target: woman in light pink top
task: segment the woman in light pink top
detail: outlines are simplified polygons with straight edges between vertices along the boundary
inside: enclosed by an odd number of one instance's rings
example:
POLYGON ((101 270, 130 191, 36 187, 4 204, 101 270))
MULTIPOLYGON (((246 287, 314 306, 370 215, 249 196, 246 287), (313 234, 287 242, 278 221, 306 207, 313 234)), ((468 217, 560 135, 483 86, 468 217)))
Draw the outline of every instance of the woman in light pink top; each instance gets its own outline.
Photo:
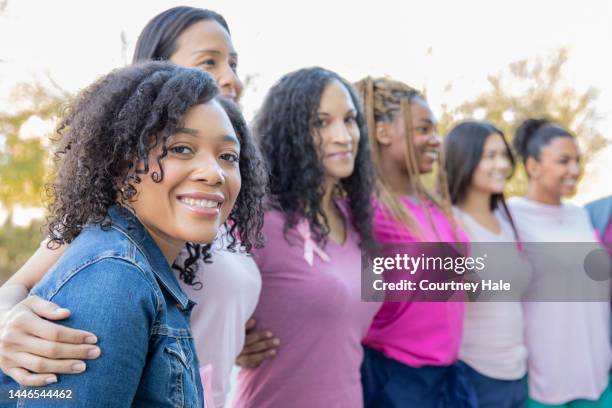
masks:
POLYGON ((506 279, 511 284, 512 292, 506 293, 483 291, 482 296, 467 304, 460 358, 476 391, 480 408, 524 408, 527 398, 526 382, 527 362, 527 352, 524 339, 524 326, 521 299, 531 279, 531 269, 524 253, 521 249, 513 220, 506 205, 503 193, 506 182, 513 174, 515 163, 511 150, 501 131, 487 122, 466 121, 454 126, 444 140, 445 167, 448 177, 449 190, 457 219, 468 234, 472 243, 470 256, 488 256, 485 267, 474 281, 506 279))
POLYGON ((254 315, 259 330, 270 330, 281 339, 277 354, 256 368, 243 368, 239 374, 234 406, 264 408, 359 408, 363 405, 360 377, 360 367, 363 357, 361 341, 379 307, 378 303, 361 301, 361 254, 373 246, 371 230, 371 199, 373 178, 364 118, 361 112, 359 100, 349 83, 334 73, 320 67, 295 71, 284 76, 271 88, 255 121, 254 132, 259 139, 270 170, 270 200, 264 223, 265 247, 254 252, 254 258, 261 272, 262 290, 254 315))
POLYGON ((544 119, 527 119, 516 131, 513 144, 523 160, 529 180, 527 194, 523 197, 514 197, 508 202, 522 241, 549 243, 539 247, 536 251, 525 245, 527 255, 533 267, 534 277, 533 292, 524 306, 526 344, 528 349, 529 408, 558 407, 579 407, 606 408, 612 406, 612 389, 609 384, 609 375, 612 364, 612 351, 609 340, 610 320, 610 280, 598 282, 580 279, 585 276, 585 258, 594 248, 599 249, 598 239, 585 210, 561 199, 573 195, 582 171, 579 148, 572 134, 559 126, 544 119), (556 300, 566 301, 547 301, 536 289, 549 289, 556 280, 561 282, 555 289, 556 300), (589 290, 593 298, 581 299, 587 301, 571 301, 578 288, 584 289, 593 282, 597 283, 589 290), (537 285, 544 281, 545 285, 537 285))
MULTIPOLYGON (((441 199, 426 190, 420 176, 432 172, 435 163, 439 161, 440 142, 430 108, 421 93, 403 83, 384 78, 364 78, 357 85, 364 102, 370 139, 377 171, 377 200, 373 226, 375 237, 379 243, 404 243, 399 248, 407 252, 416 251, 416 246, 407 243, 442 242, 439 246, 448 256, 454 256, 462 246, 453 243, 467 240, 453 220, 442 167, 438 171, 441 199)), ((387 293, 387 301, 383 304, 363 342, 366 351, 362 374, 366 407, 455 408, 475 406, 475 396, 464 375, 460 366, 456 365, 461 338, 465 304, 459 301, 419 302, 411 301, 397 302, 387 293)), ((451 293, 453 300, 463 300, 463 293, 451 293)), ((394 248, 386 246, 392 253, 384 252, 385 256, 395 256, 394 248)))

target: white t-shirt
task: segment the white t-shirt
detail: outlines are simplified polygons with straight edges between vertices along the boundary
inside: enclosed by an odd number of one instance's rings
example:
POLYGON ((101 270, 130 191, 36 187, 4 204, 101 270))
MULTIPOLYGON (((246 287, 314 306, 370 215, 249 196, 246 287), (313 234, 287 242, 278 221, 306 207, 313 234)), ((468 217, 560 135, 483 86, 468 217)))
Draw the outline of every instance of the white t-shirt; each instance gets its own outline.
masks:
MULTIPOLYGON (((200 367, 210 364, 213 369, 212 378, 213 396, 216 407, 223 407, 230 388, 230 375, 236 358, 244 346, 245 336, 245 324, 252 315, 257 304, 261 288, 261 278, 258 268, 251 256, 239 251, 231 252, 225 249, 226 243, 222 237, 213 244, 211 263, 198 262, 198 279, 203 285, 202 290, 196 290, 194 286, 189 286, 180 280, 181 286, 190 299, 198 303, 193 309, 191 319, 191 327, 200 367)), ((183 249, 178 259, 183 259, 189 254, 183 249)))
MULTIPOLYGON (((525 338, 528 351, 529 389, 531 399, 548 404, 562 404, 578 399, 597 400, 608 385, 612 354, 609 338, 610 316, 610 302, 540 302, 524 302, 525 338)), ((573 243, 596 242, 595 232, 584 209, 565 202, 557 206, 538 203, 524 198, 512 198, 508 203, 522 242, 560 242, 573 243)), ((539 275, 562 274, 566 276, 581 276, 584 272, 584 256, 576 256, 575 250, 566 255, 561 247, 550 246, 550 250, 526 251, 533 268, 535 281, 539 275), (554 257, 544 252, 555 251, 554 257), (551 265, 551 260, 557 261, 551 265)), ((609 283, 598 283, 605 296, 610 294, 609 283)), ((571 293, 572 288, 569 284, 567 290, 571 293)), ((575 244, 575 248, 583 247, 575 244)))
MULTIPOLYGON (((502 380, 519 380, 527 373, 527 351, 524 341, 522 304, 518 301, 467 302, 462 342, 458 357, 484 376, 502 380)), ((455 213, 472 243, 481 243, 472 246, 470 256, 477 257, 489 255, 486 262, 486 269, 478 273, 480 278, 496 281, 507 277, 512 274, 512 285, 513 297, 521 293, 527 286, 531 278, 531 268, 524 255, 515 244, 516 238, 510 223, 496 210, 495 215, 501 229, 497 234, 489 230, 476 221, 472 216, 454 207, 455 213)))

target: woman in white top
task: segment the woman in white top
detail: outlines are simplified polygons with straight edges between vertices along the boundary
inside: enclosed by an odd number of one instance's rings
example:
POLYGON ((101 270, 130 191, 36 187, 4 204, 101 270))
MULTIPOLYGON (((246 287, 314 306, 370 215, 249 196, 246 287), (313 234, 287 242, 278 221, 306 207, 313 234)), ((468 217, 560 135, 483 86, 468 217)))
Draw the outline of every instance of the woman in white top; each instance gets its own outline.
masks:
MULTIPOLYGON (((98 357, 104 351, 97 348, 95 334, 63 327, 42 319, 59 320, 67 318, 70 312, 33 296, 16 305, 59 258, 66 248, 50 250, 43 244, 38 251, 0 290, 0 368, 22 385, 43 385, 55 381, 57 373, 77 374, 87 369, 84 360, 98 357)), ((229 376, 236 358, 245 345, 245 327, 256 306, 261 288, 261 279, 258 268, 250 256, 238 248, 228 249, 227 231, 222 231, 205 264, 197 270, 204 271, 195 278, 196 286, 182 285, 188 296, 199 304, 193 309, 191 322, 196 348, 205 386, 212 384, 212 390, 205 389, 205 396, 214 395, 214 406, 223 406, 229 387, 229 376)), ((170 60, 179 66, 203 68, 215 78, 223 95, 237 101, 242 91, 242 84, 236 73, 238 57, 232 43, 227 23, 223 17, 213 11, 190 7, 175 7, 162 12, 151 20, 140 34, 133 58, 134 62, 146 60, 170 60)), ((253 357, 273 355, 275 338, 265 332, 246 337, 247 351, 253 357)), ((201 255, 191 253, 189 245, 178 257, 182 260, 190 258, 197 263, 205 262, 201 255)), ((256 179, 263 199, 265 174, 256 171, 248 175, 256 179)), ((252 217, 252 222, 257 223, 257 217, 252 217)))
POLYGON ((597 282, 595 288, 599 293, 588 302, 569 301, 580 286, 573 284, 575 280, 590 281, 585 278, 584 262, 589 248, 598 247, 597 239, 586 210, 563 201, 562 197, 573 195, 581 172, 579 150, 573 136, 566 130, 544 119, 529 119, 518 128, 514 140, 515 148, 522 158, 529 180, 526 197, 509 199, 509 206, 528 257, 533 267, 533 287, 544 291, 527 295, 530 301, 524 303, 526 343, 529 355, 529 407, 612 407, 612 393, 608 385, 612 354, 608 336, 610 321, 609 301, 594 301, 609 298, 610 292, 609 281, 597 282), (537 283, 552 276, 543 286, 537 283), (554 303, 546 300, 561 300, 554 303))
POLYGON ((486 256, 485 269, 479 272, 477 282, 490 279, 495 282, 504 279, 512 284, 512 291, 490 297, 486 291, 466 305, 466 312, 463 335, 459 356, 476 391, 480 408, 515 408, 524 407, 527 399, 526 385, 527 353, 523 338, 523 320, 520 296, 527 286, 531 276, 529 266, 517 243, 516 231, 504 200, 503 192, 507 179, 511 177, 515 164, 510 148, 501 131, 488 123, 470 121, 459 124, 450 131, 444 142, 445 166, 451 198, 457 218, 472 242, 470 255, 474 257, 486 256))

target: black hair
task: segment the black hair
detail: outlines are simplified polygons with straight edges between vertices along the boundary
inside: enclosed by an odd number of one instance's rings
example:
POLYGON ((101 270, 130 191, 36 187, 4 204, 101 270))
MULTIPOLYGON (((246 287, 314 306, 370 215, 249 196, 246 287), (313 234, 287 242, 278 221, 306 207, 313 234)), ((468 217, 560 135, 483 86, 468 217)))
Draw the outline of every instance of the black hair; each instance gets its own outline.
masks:
MULTIPOLYGON (((55 181, 46 189, 50 197, 48 231, 50 235, 49 247, 62 245, 73 241, 87 224, 100 224, 107 229, 112 222, 107 214, 108 208, 117 202, 128 209, 141 177, 149 176, 155 182, 163 181, 163 162, 168 152, 167 141, 181 126, 184 114, 193 106, 215 100, 220 104, 229 117, 241 145, 239 161, 242 186, 226 225, 233 246, 236 242, 236 233, 240 236, 241 243, 247 250, 262 241, 261 228, 263 217, 262 199, 264 195, 266 177, 261 157, 250 135, 246 124, 237 106, 232 102, 218 95, 219 91, 215 80, 204 71, 193 68, 182 68, 168 62, 145 62, 115 70, 101 78, 81 92, 72 103, 67 113, 58 126, 58 143, 55 159, 57 170, 55 181), (162 145, 161 155, 153 159, 159 164, 160 172, 150 172, 149 154, 154 147, 162 145), (143 162, 142 168, 136 168, 134 163, 143 162)), ((202 255, 202 245, 189 244, 188 248, 193 255, 181 265, 174 265, 185 282, 193 286, 196 272, 192 267, 198 255, 202 255)))
MULTIPOLYGON (((467 121, 454 126, 444 140, 444 165, 447 176, 448 188, 452 204, 457 205, 465 199, 468 189, 472 182, 473 175, 481 160, 485 144, 489 136, 493 134, 500 135, 505 145, 508 158, 511 164, 511 170, 506 178, 511 179, 516 167, 516 162, 511 149, 502 131, 488 122, 467 121)), ((501 207, 509 221, 516 237, 518 236, 516 228, 505 201, 503 193, 497 193, 491 195, 490 206, 491 211, 501 207)))
POLYGON ((371 200, 374 183, 373 166, 371 160, 365 120, 361 108, 361 103, 351 84, 334 72, 318 67, 297 70, 282 77, 269 91, 260 110, 256 116, 253 129, 269 168, 270 180, 269 188, 274 205, 285 214, 285 234, 303 215, 309 221, 315 239, 324 244, 329 233, 328 221, 322 209, 322 200, 324 193, 324 169, 318 154, 318 147, 313 136, 316 134, 317 112, 324 89, 332 81, 338 81, 346 88, 357 111, 356 120, 360 134, 353 173, 348 177, 340 180, 338 194, 348 199, 353 224, 361 236, 361 247, 367 250, 375 248, 372 236, 372 216, 373 210, 371 200))
POLYGON ((213 20, 217 22, 230 34, 230 31, 226 20, 219 14, 211 10, 184 6, 179 6, 167 10, 159 14, 149 21, 139 36, 136 45, 133 57, 133 63, 148 60, 169 60, 176 50, 178 37, 188 28, 195 23, 205 20, 213 20))
POLYGON ((524 121, 517 129, 514 136, 513 145, 517 153, 521 156, 523 163, 525 163, 529 157, 539 160, 542 147, 547 145, 555 138, 559 137, 574 138, 570 132, 555 124, 549 120, 544 118, 531 118, 524 121))

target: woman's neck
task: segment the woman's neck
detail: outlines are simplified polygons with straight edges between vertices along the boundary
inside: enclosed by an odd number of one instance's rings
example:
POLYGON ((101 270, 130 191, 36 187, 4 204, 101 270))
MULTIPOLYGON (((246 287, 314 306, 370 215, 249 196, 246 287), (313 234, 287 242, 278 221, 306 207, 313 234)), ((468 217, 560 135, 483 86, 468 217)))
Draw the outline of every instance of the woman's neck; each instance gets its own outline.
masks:
POLYGON ((410 196, 414 193, 412 185, 408 174, 397 166, 393 161, 382 158, 381 163, 381 169, 384 175, 384 177, 390 188, 391 192, 399 196, 410 196))
POLYGON ((539 187, 532 182, 528 185, 528 190, 525 196, 527 199, 543 204, 555 206, 559 206, 561 203, 561 198, 560 194, 550 193, 539 187))
POLYGON ((471 190, 469 190, 466 195, 464 199, 457 205, 461 210, 473 216, 492 214, 491 205, 491 194, 486 192, 471 190))
POLYGON ((328 180, 326 183, 324 194, 321 205, 322 211, 327 219, 329 227, 329 237, 334 241, 338 243, 343 243, 346 238, 346 230, 343 217, 339 210, 334 203, 334 195, 338 180, 328 180))
POLYGON ((160 231, 145 226, 145 227, 159 248, 166 259, 169 265, 172 266, 175 260, 180 252, 185 246, 186 242, 177 240, 170 238, 160 231))
POLYGON ((501 231, 501 227, 491 207, 492 193, 469 189, 464 199, 458 206, 463 212, 467 213, 470 217, 487 230, 495 234, 499 234, 501 231))

